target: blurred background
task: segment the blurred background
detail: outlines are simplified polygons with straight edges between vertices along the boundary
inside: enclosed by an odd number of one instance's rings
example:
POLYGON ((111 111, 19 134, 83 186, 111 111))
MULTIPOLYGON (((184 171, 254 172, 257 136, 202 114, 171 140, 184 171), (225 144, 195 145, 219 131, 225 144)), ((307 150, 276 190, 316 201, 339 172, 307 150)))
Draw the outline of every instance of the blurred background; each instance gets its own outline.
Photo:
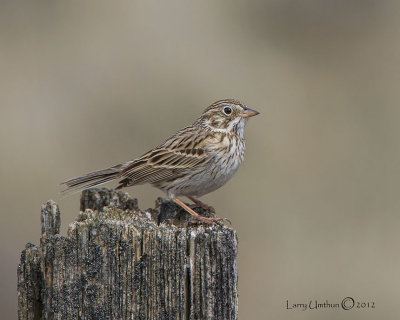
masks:
MULTIPOLYGON (((1 193, 0 256, 0 307, 3 319, 15 319, 17 310, 16 271, 21 251, 28 241, 39 245, 41 204, 51 198, 60 204, 63 235, 79 211, 79 194, 60 200, 60 182, 68 178, 113 165, 141 155, 184 126, 193 122, 210 103, 223 98, 237 98, 262 114, 249 121, 246 130, 247 151, 245 162, 229 184, 201 199, 217 208, 218 215, 230 218, 239 235, 239 319, 399 319, 400 275, 400 146, 400 88, 400 3, 396 1, 358 0, 176 1, 3 1, 0 5, 0 187, 1 193), (288 311, 287 304, 317 302, 339 303, 348 295, 360 302, 375 302, 375 309, 288 311)), ((149 185, 126 189, 133 196, 138 197, 141 208, 153 207, 155 198, 164 194, 149 185)))

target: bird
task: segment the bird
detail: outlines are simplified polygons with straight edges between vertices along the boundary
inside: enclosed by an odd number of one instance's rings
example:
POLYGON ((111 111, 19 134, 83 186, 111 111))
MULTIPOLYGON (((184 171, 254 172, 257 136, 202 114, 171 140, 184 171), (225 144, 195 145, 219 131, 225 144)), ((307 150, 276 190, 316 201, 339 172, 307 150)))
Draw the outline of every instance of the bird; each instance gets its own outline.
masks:
POLYGON ((258 115, 259 112, 251 109, 237 99, 224 99, 215 102, 205 109, 199 118, 192 124, 183 128, 159 145, 140 157, 105 169, 93 172, 61 182, 67 188, 61 192, 65 194, 85 190, 115 180, 119 180, 117 189, 148 183, 166 193, 167 197, 193 216, 194 220, 205 223, 212 223, 228 219, 217 217, 204 217, 196 212, 178 197, 185 196, 198 206, 207 209, 215 211, 212 207, 200 201, 199 197, 214 191, 227 183, 235 173, 243 161, 245 149, 244 128, 249 118, 258 115))

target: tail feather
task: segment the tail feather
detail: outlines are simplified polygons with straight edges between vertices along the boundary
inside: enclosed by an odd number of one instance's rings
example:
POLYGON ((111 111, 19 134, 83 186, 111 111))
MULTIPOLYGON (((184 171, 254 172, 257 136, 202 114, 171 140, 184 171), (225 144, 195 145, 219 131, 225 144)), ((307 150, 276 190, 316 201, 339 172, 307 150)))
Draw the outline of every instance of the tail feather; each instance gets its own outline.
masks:
POLYGON ((61 193, 63 195, 67 195, 79 192, 105 183, 114 180, 118 178, 121 172, 121 168, 122 167, 118 166, 113 167, 97 171, 78 177, 73 178, 65 181, 60 184, 67 186, 66 189, 62 190, 61 193))

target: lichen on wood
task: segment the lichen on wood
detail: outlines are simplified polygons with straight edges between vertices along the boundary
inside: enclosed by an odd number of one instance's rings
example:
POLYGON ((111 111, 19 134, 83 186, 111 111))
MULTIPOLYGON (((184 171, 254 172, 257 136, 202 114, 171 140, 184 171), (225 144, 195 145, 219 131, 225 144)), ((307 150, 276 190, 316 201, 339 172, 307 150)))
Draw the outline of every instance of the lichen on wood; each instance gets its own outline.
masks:
POLYGON ((237 278, 237 236, 233 229, 221 224, 206 225, 193 222, 189 216, 172 202, 158 199, 154 209, 140 210, 136 199, 132 199, 126 193, 102 188, 84 191, 81 198, 81 211, 76 220, 69 225, 67 236, 60 236, 60 214, 57 206, 52 200, 42 207, 42 235, 39 248, 30 244, 23 250, 18 271, 18 317, 22 319, 237 319, 238 307, 237 278))

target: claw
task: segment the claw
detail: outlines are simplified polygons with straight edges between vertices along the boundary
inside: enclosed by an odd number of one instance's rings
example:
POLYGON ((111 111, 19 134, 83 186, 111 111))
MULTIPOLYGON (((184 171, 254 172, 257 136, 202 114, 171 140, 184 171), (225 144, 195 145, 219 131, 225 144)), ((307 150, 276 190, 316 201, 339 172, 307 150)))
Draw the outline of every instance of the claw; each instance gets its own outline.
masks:
POLYGON ((212 212, 210 213, 214 213, 216 212, 214 208, 214 207, 211 206, 201 201, 195 197, 190 196, 186 196, 198 206, 206 210, 212 212))
POLYGON ((176 197, 172 199, 173 201, 186 211, 192 215, 193 219, 197 220, 201 222, 208 223, 217 223, 221 221, 227 221, 231 224, 232 224, 227 218, 213 217, 205 217, 200 215, 183 202, 177 198, 176 197))
POLYGON ((215 217, 206 217, 198 215, 199 216, 193 216, 193 219, 203 222, 208 223, 217 223, 221 221, 226 221, 230 222, 229 220, 225 218, 215 217))

